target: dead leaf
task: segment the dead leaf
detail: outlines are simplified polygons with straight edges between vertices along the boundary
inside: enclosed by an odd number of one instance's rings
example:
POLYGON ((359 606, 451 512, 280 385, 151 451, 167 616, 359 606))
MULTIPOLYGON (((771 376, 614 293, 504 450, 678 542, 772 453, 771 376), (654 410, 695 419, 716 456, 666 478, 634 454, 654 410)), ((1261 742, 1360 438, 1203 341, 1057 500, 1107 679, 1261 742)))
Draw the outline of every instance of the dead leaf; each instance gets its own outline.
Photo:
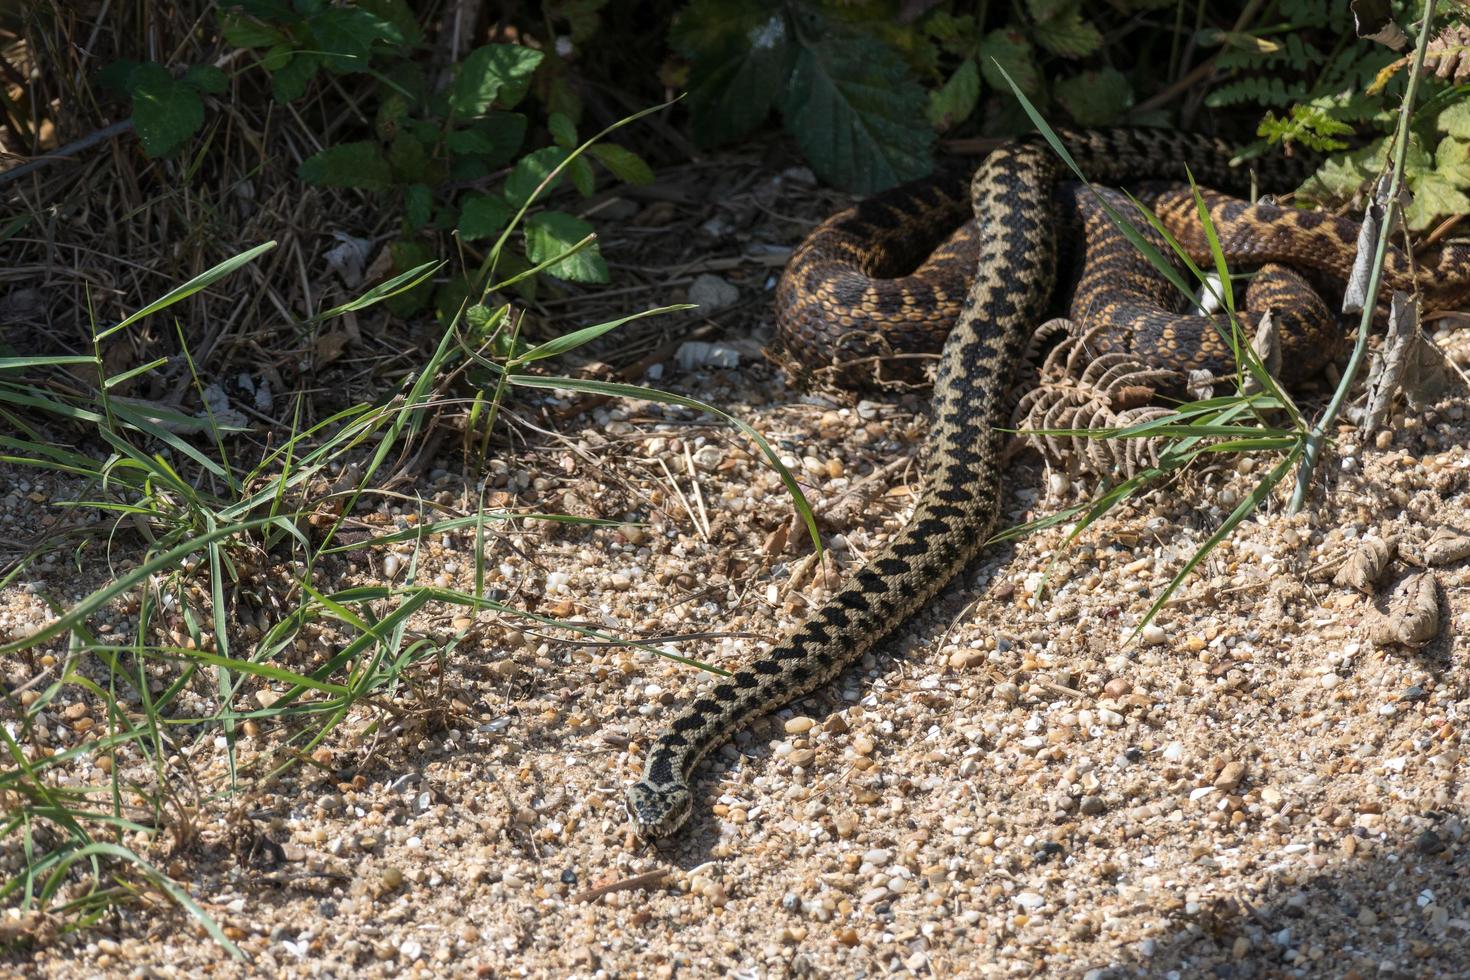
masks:
POLYGON ((1386 539, 1376 536, 1367 536, 1357 545, 1337 572, 1333 580, 1334 584, 1369 594, 1397 553, 1397 539, 1392 537, 1386 539))
POLYGON ((1429 642, 1438 634, 1440 626, 1438 584, 1432 573, 1425 572, 1412 575, 1403 580, 1395 590, 1389 601, 1387 609, 1380 617, 1372 632, 1373 641, 1381 645, 1397 645, 1409 647, 1419 647, 1429 642))
POLYGON ((1433 534, 1423 548, 1423 557, 1426 564, 1434 566, 1449 564, 1470 556, 1470 535, 1454 528, 1440 527, 1433 534))

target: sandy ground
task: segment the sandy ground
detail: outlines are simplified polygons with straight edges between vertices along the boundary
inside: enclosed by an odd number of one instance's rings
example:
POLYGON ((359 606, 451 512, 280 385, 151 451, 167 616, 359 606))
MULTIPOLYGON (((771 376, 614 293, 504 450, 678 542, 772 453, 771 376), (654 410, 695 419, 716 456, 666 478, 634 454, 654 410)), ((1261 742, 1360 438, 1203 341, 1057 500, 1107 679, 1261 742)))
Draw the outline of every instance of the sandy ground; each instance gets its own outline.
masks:
MULTIPOLYGON (((134 904, 82 934, 54 936, 5 954, 6 969, 42 976, 708 976, 1377 977, 1463 976, 1470 968, 1470 793, 1465 789, 1470 568, 1462 558, 1435 565, 1439 630, 1417 650, 1379 642, 1380 610, 1434 536, 1470 531, 1470 398, 1451 398, 1364 448, 1345 440, 1305 514, 1287 517, 1278 499, 1207 560, 1139 641, 1128 642, 1150 601, 1265 470, 1262 465, 1203 469, 1100 522, 1065 552, 1062 526, 992 551, 916 619, 831 686, 746 730, 702 768, 692 825, 664 848, 647 848, 630 837, 620 795, 664 721, 710 677, 645 651, 587 642, 525 621, 430 606, 411 627, 438 643, 469 630, 441 663, 415 667, 387 713, 364 705, 284 778, 232 802, 216 741, 179 732, 171 759, 197 821, 184 847, 149 850, 253 958, 241 968, 164 902, 134 904), (1366 535, 1398 536, 1403 553, 1370 596, 1331 582, 1332 570, 1366 535)), ((601 516, 623 526, 593 530, 509 521, 486 543, 493 588, 510 605, 636 637, 729 669, 793 623, 901 524, 922 481, 925 397, 827 397, 796 391, 760 355, 761 330, 731 335, 739 370, 662 364, 657 384, 709 400, 753 423, 789 458, 824 521, 826 558, 815 563, 777 478, 735 433, 694 412, 650 403, 599 406, 501 457, 490 487, 494 506, 601 516)), ((54 554, 0 592, 0 643, 25 635, 136 553, 136 541, 102 539, 54 554)), ((0 465, 0 538, 17 542, 76 514, 57 506, 85 490, 64 480, 0 465)), ((472 588, 474 534, 436 534, 417 553, 418 580, 472 588)), ((414 545, 323 567, 322 589, 405 579, 414 545)), ((1047 474, 1024 456, 1008 472, 1008 521, 1017 522, 1078 498, 1046 499, 1047 474)), ((446 455, 418 489, 455 513, 472 513, 478 493, 446 455)), ((56 747, 83 741, 95 712, 79 690, 63 692, 45 730, 56 747)), ((413 524, 415 506, 372 499, 355 516, 371 530, 413 524)), ((250 772, 287 733, 264 727, 241 738, 240 766, 250 772)), ((55 646, 0 663, 10 686, 31 680, 55 646)), ((135 624, 124 605, 98 617, 102 634, 125 638, 135 624)), ((735 283, 753 309, 770 302, 764 272, 735 283)), ((326 631, 297 650, 304 667, 341 639, 326 631)), ((236 625, 245 644, 270 622, 269 604, 236 625)), ((68 778, 101 783, 95 757, 82 755, 68 778)), ((203 677, 185 701, 209 711, 215 688, 203 677)))

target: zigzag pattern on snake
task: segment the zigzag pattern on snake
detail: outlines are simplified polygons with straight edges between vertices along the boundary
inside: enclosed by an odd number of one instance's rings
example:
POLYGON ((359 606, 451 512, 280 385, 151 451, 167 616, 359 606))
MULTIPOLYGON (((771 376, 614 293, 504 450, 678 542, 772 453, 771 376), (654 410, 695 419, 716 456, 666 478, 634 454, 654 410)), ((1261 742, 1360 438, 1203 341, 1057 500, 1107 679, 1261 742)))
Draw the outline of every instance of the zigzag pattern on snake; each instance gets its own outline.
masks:
MULTIPOLYGON (((935 382, 927 485, 909 521, 885 547, 770 651, 692 700, 646 755, 643 777, 628 788, 628 807, 638 833, 646 839, 668 836, 682 825, 692 808, 691 775, 699 760, 746 723, 826 683, 925 604, 980 552, 999 514, 999 435, 1007 384, 1033 327, 1043 319, 1057 277, 1058 161, 1039 136, 1010 141, 987 156, 971 180, 969 211, 974 216, 972 240, 940 245, 941 233, 913 248, 914 210, 949 221, 943 232, 970 222, 933 183, 903 189, 828 220, 796 251, 778 290, 778 325, 789 347, 806 348, 814 361, 824 361, 853 334, 882 333, 881 342, 907 338, 900 349, 929 349, 946 333, 935 382), (899 278, 936 246, 939 251, 913 277, 899 278), (907 195, 908 214, 890 210, 907 195)), ((1246 172, 1229 168, 1230 150, 1218 141, 1161 130, 1062 133, 1063 141, 1089 177, 1110 183, 1182 177, 1185 164, 1202 183, 1244 192, 1250 184, 1246 172)), ((1303 175, 1288 168, 1260 175, 1267 191, 1294 186, 1303 175)))

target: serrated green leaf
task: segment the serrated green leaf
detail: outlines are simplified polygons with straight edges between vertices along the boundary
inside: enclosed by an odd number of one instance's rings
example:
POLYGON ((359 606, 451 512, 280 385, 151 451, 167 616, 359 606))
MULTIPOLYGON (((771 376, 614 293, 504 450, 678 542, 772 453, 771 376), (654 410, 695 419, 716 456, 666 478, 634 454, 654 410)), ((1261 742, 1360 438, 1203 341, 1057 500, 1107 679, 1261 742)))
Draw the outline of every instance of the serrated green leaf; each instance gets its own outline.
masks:
POLYGON ((428 224, 432 214, 433 197, 431 188, 424 184, 411 184, 404 191, 404 207, 405 219, 409 231, 418 231, 428 224))
POLYGON ((514 108, 528 91, 532 75, 544 56, 543 52, 513 44, 489 44, 476 49, 467 56, 460 65, 449 93, 449 106, 462 119, 484 114, 494 102, 505 108, 514 108))
POLYGON ((676 50, 692 60, 689 85, 689 104, 693 137, 703 146, 742 138, 766 120, 779 101, 792 71, 795 49, 792 28, 780 4, 769 0, 694 0, 676 17, 669 39, 676 50))
POLYGON ((230 45, 241 48, 266 48, 286 43, 286 36, 275 28, 246 17, 226 15, 222 32, 223 39, 230 45))
POLYGON ((634 152, 618 144, 608 143, 598 143, 589 147, 587 152, 605 166, 617 179, 630 184, 648 184, 654 180, 654 175, 646 162, 634 152))
POLYGON ((134 128, 147 156, 157 158, 173 153, 202 126, 204 117, 203 103, 194 88, 173 79, 166 69, 157 64, 145 63, 135 69, 131 77, 134 128))
POLYGON ((571 119, 559 112, 552 112, 547 119, 547 127, 553 139, 558 145, 568 149, 575 148, 578 142, 576 128, 571 119))
POLYGON ((259 66, 271 73, 277 72, 286 66, 291 60, 294 50, 290 45, 285 43, 271 47, 260 57, 259 66))
POLYGON ((223 71, 212 65, 200 65, 189 68, 182 79, 183 83, 189 85, 199 91, 214 94, 223 93, 228 87, 228 79, 223 71))
POLYGON ((390 24, 397 30, 399 39, 395 42, 410 46, 417 45, 422 39, 422 31, 418 24, 414 12, 404 0, 356 0, 356 5, 390 24))
POLYGON ((522 147, 527 129, 527 118, 519 113, 493 111, 463 129, 451 130, 446 139, 447 144, 453 153, 481 156, 485 164, 492 167, 509 162, 522 147))
MULTIPOLYGON (((532 215, 525 223, 526 255, 534 265, 551 260, 593 233, 592 225, 564 212, 549 211, 532 215)), ((550 266, 546 271, 555 276, 572 281, 601 283, 608 281, 608 270, 594 243, 550 266)))
POLYGON ((1035 24, 1032 33, 1038 44, 1064 57, 1077 58, 1085 57, 1097 51, 1102 45, 1102 33, 1089 21, 1085 20, 1077 10, 1070 10, 1052 19, 1035 24))
POLYGON ((1435 171, 1456 187, 1463 190, 1470 189, 1470 141, 1447 137, 1440 141, 1435 153, 1435 171))
POLYGON ((584 196, 590 196, 595 192, 596 177, 589 161, 584 156, 578 156, 570 161, 564 172, 578 192, 584 196))
POLYGON ((378 191, 385 190, 391 185, 392 177, 391 167, 377 143, 365 141, 342 144, 325 149, 302 161, 299 170, 299 177, 308 183, 324 186, 355 188, 378 191))
POLYGON ((388 152, 388 160, 396 177, 408 182, 430 182, 432 178, 429 172, 430 158, 425 146, 412 135, 401 132, 391 141, 388 152))
MULTIPOLYGON (((545 147, 523 156, 516 164, 506 181, 505 197, 514 207, 519 207, 527 202, 540 184, 566 157, 568 152, 559 147, 545 147)), ((565 170, 546 188, 547 192, 557 185, 565 174, 565 170)))
POLYGON ((972 59, 966 58, 941 88, 929 94, 928 119, 937 130, 943 131, 968 118, 975 108, 981 91, 981 79, 978 67, 972 59))
POLYGON ((986 83, 1003 92, 1009 90, 1004 78, 996 68, 997 63, 1016 83, 1017 87, 1028 96, 1034 97, 1041 91, 1041 75, 1036 63, 1032 46, 1023 33, 1013 28, 1005 28, 990 32, 981 41, 979 47, 979 67, 986 83))
POLYGON ((463 199, 457 228, 461 237, 467 240, 485 239, 499 235, 514 214, 514 210, 500 195, 486 194, 472 194, 463 199))
POLYGON ((273 97, 280 103, 290 102, 303 96, 320 66, 320 57, 312 53, 298 52, 278 70, 272 73, 273 97))
POLYGON ((1460 139, 1470 139, 1470 99, 1462 99, 1455 102, 1440 112, 1436 120, 1436 128, 1441 132, 1460 139))
POLYGON ((398 44, 403 40, 401 33, 394 25, 364 9, 352 7, 329 7, 309 19, 309 27, 324 66, 330 71, 340 74, 365 71, 369 66, 372 47, 375 42, 398 44))
POLYGON ((1409 180, 1413 196, 1412 200, 1404 212, 1405 223, 1410 230, 1417 231, 1425 230, 1437 220, 1445 216, 1470 212, 1470 197, 1444 176, 1432 170, 1409 180))
POLYGON ((929 173, 934 134, 924 118, 926 95, 891 49, 865 36, 832 33, 801 49, 783 107, 787 128, 794 135, 816 172, 842 188, 868 193, 929 173))
POLYGON ((1114 68, 1106 67, 1096 70, 1089 70, 1055 83, 1054 96, 1079 125, 1094 127, 1114 122, 1132 103, 1133 95, 1127 78, 1114 68))

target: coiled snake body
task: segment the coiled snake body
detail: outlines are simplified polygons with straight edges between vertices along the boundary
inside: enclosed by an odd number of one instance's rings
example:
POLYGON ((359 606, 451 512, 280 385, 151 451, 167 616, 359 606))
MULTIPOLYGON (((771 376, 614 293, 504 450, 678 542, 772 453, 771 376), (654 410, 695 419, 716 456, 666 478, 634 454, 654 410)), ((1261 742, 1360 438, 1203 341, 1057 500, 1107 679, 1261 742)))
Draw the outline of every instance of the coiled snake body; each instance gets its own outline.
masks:
MULTIPOLYGON (((906 243, 913 234, 913 216, 884 197, 828 220, 795 252, 778 291, 778 327, 788 345, 820 363, 851 335, 883 322, 887 340, 913 334, 902 346, 921 349, 946 331, 935 382, 927 485, 907 525, 829 599, 766 654, 693 699, 647 754, 642 778, 628 787, 627 800, 636 831, 645 838, 665 837, 680 827, 692 809, 691 772, 704 755, 749 721, 824 685, 923 606, 980 552, 999 514, 999 438, 1006 388, 1031 330, 1043 319, 1057 277, 1059 161, 1039 135, 1013 140, 989 154, 971 178, 969 208, 975 220, 971 240, 943 245, 914 277, 905 278, 882 258, 894 253, 911 265, 966 217, 953 198, 928 186, 917 191, 923 209, 947 226, 916 250, 906 243)), ((1091 179, 1109 183, 1182 177, 1185 164, 1202 184, 1244 192, 1250 175, 1228 165, 1230 150, 1219 141, 1162 130, 1063 133, 1065 145, 1091 179)), ((1259 175, 1267 191, 1293 186, 1303 175, 1283 170, 1259 175)))

